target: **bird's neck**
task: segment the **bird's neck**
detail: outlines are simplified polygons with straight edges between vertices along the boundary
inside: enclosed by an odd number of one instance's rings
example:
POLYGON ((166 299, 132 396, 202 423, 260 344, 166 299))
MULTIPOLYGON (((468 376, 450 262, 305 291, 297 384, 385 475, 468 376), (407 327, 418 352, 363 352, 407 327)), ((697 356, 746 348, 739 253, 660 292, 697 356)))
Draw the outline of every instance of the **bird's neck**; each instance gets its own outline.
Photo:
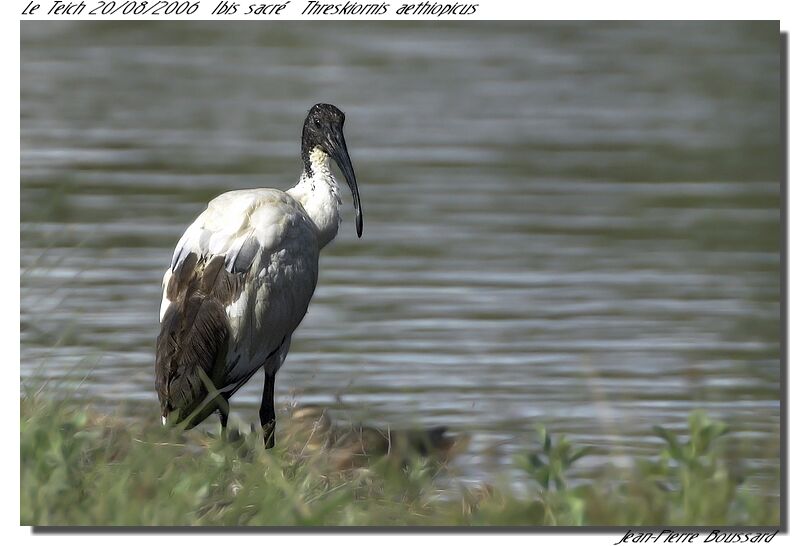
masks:
POLYGON ((335 238, 341 221, 340 214, 341 200, 338 185, 330 169, 330 157, 319 148, 315 148, 303 156, 304 164, 304 171, 297 185, 286 192, 302 205, 317 227, 320 246, 322 248, 335 238))

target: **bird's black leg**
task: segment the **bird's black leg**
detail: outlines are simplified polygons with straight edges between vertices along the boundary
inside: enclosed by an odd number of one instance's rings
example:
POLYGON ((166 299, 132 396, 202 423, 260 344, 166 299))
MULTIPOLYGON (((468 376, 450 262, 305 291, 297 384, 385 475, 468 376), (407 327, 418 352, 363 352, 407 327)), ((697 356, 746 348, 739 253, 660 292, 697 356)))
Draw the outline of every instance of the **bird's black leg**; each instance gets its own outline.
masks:
POLYGON ((222 431, 222 435, 224 435, 227 428, 228 418, 228 408, 224 408, 220 405, 218 409, 222 431))
POLYGON ((263 432, 266 450, 275 446, 275 424, 274 395, 274 386, 275 376, 265 370, 265 379, 263 395, 259 414, 263 432))

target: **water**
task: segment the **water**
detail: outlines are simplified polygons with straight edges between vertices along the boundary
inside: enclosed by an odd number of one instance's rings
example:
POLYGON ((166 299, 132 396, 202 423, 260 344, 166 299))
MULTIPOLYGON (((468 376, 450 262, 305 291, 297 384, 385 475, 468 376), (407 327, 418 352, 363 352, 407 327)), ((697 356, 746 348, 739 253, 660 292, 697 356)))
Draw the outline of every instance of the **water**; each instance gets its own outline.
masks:
MULTIPOLYGON (((323 254, 317 291, 276 384, 279 401, 331 406, 338 417, 388 425, 443 424, 472 433, 471 450, 456 463, 466 476, 477 478, 510 466, 511 454, 529 448, 537 424, 601 449, 584 470, 658 451, 652 425, 683 426, 689 411, 699 407, 734 424, 737 436, 758 447, 748 462, 756 473, 773 476, 778 464, 780 313, 779 57, 777 23, 436 23, 146 23, 26 22, 22 24, 21 81, 21 372, 24 383, 52 377, 66 391, 115 408, 125 403, 144 418, 158 419, 152 372, 161 278, 178 237, 210 198, 231 188, 290 187, 300 173, 299 130, 306 110, 317 101, 333 102, 347 112, 346 136, 360 184, 365 216, 364 239, 356 239, 349 199, 339 237, 323 254)), ((256 421, 262 381, 257 376, 234 399, 234 411, 244 422, 256 421)))

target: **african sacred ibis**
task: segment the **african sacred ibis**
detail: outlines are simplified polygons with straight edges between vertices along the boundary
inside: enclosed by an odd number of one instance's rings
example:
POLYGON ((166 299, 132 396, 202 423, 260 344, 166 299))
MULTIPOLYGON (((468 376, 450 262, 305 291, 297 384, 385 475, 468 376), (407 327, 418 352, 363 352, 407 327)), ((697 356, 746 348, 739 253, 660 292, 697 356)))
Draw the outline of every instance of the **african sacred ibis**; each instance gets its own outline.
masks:
POLYGON ((362 215, 356 179, 343 135, 344 113, 331 104, 317 104, 310 109, 302 129, 301 150, 304 169, 298 183, 287 191, 258 189, 232 191, 215 197, 181 237, 163 279, 163 296, 160 313, 161 328, 156 347, 155 385, 161 407, 162 423, 183 421, 190 428, 218 410, 223 428, 227 425, 228 399, 262 367, 266 374, 259 415, 267 449, 274 445, 275 414, 273 397, 275 377, 288 352, 292 334, 303 319, 317 283, 319 251, 334 239, 339 228, 341 202, 338 185, 330 170, 329 158, 333 157, 348 183, 354 200, 357 235, 362 235, 362 215))

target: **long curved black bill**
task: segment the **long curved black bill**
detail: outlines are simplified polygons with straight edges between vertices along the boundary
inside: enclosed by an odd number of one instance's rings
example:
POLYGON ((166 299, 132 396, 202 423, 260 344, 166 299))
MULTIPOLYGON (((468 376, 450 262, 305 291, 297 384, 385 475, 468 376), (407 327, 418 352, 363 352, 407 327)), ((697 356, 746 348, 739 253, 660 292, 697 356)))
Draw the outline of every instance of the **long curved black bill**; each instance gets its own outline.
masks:
POLYGON ((340 133, 333 136, 330 140, 330 153, 342 172, 352 193, 355 210, 356 231, 359 238, 362 236, 363 226, 362 212, 359 193, 355 175, 349 155, 343 134, 340 133))

